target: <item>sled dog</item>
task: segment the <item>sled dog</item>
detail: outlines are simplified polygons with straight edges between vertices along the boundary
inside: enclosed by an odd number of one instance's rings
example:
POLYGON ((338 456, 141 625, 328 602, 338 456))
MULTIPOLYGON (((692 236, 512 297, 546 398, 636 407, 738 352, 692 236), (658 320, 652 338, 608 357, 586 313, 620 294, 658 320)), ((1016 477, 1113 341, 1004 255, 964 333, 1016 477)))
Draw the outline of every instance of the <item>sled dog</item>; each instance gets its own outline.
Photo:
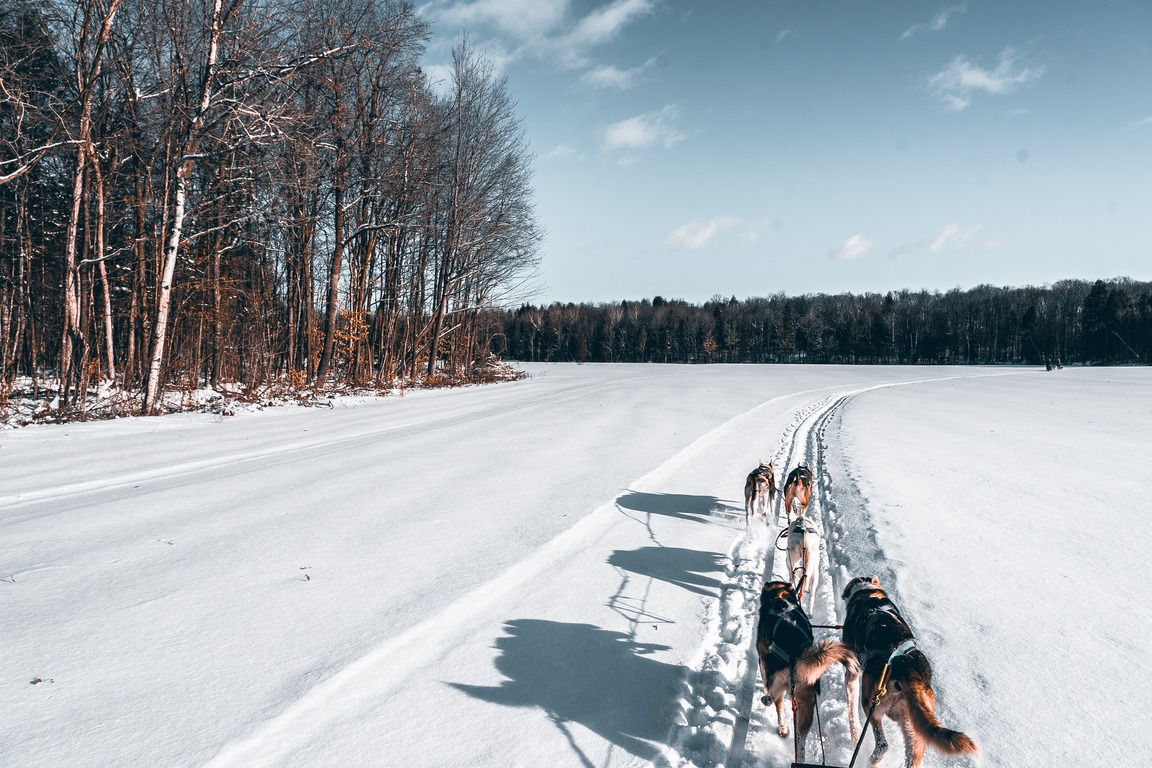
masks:
POLYGON ((770 461, 766 466, 761 459, 758 467, 749 474, 746 480, 744 491, 746 518, 746 524, 750 523, 751 518, 758 511, 768 522, 768 515, 766 508, 771 510, 777 490, 774 479, 773 463, 770 461))
POLYGON ((820 536, 814 524, 803 514, 795 518, 788 528, 787 542, 788 564, 790 579, 799 601, 806 606, 806 610, 811 613, 814 607, 815 592, 818 579, 820 536))
POLYGON ((775 704, 779 735, 788 736, 788 729, 783 714, 784 697, 789 691, 794 703, 799 757, 803 762, 806 737, 811 727, 820 678, 831 665, 838 662, 846 667, 846 677, 859 677, 859 667, 855 654, 843 644, 833 640, 813 641, 812 627, 791 586, 785 581, 773 581, 765 584, 762 590, 757 635, 757 646, 765 694, 761 699, 764 705, 775 704))
POLYGON ((806 513, 811 499, 812 483, 812 471, 806 464, 800 464, 788 474, 784 487, 784 506, 790 523, 794 515, 806 513))
MULTIPOLYGON (((906 768, 920 766, 927 745, 948 756, 979 752, 978 748, 966 734, 941 727, 934 713, 935 695, 931 685, 931 669, 927 657, 916 647, 912 631, 875 577, 857 577, 848 583, 843 593, 846 611, 843 628, 843 643, 857 654, 862 672, 859 700, 867 717, 887 666, 886 689, 873 710, 870 722, 875 730, 875 746, 870 761, 870 768, 876 768, 889 748, 882 721, 887 716, 899 725, 904 735, 906 768)), ((857 732, 855 706, 849 704, 850 728, 855 740, 857 732)), ((861 680, 848 680, 849 698, 851 702, 855 687, 861 680)))

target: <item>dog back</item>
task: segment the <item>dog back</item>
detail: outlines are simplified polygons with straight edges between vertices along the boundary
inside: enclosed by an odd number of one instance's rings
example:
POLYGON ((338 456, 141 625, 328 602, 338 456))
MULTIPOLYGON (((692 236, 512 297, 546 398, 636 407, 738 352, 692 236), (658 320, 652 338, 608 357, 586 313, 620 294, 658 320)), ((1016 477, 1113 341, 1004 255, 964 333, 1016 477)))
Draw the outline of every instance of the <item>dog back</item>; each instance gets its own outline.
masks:
POLYGON ((858 592, 849 601, 843 626, 843 643, 856 652, 865 670, 871 671, 881 669, 895 648, 905 641, 914 639, 914 634, 894 604, 887 596, 883 589, 877 588, 858 592))
POLYGON ((810 620, 796 599, 790 586, 783 582, 773 582, 765 585, 761 595, 760 614, 757 631, 757 647, 762 660, 769 673, 790 667, 799 659, 804 650, 814 642, 810 620))

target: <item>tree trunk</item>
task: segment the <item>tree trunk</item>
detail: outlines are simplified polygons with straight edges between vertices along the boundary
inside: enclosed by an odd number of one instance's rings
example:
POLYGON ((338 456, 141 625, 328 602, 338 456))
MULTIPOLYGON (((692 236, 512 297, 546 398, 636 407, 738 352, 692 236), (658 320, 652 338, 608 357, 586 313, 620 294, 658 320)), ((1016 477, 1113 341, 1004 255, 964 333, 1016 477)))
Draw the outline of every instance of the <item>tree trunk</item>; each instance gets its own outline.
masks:
POLYGON ((98 159, 92 165, 95 178, 95 189, 97 206, 95 227, 96 233, 96 255, 101 287, 102 313, 104 337, 105 367, 109 379, 115 382, 116 374, 114 347, 114 326, 111 294, 105 261, 105 202, 103 178, 98 159))
POLYGON ((157 300, 156 320, 154 330, 143 410, 145 415, 150 415, 156 412, 165 346, 173 280, 183 225, 186 201, 187 177, 191 172, 191 160, 182 162, 177 172, 173 217, 170 234, 165 247, 164 269, 157 300))
MULTIPOLYGON (((163 271, 157 299, 156 319, 143 410, 145 416, 156 412, 160 387, 173 280, 183 229, 188 183, 193 170, 194 154, 200 142, 200 134, 208 109, 212 106, 213 87, 224 21, 222 14, 223 0, 214 0, 208 49, 206 57, 198 103, 189 123, 180 154, 177 160, 176 183, 171 229, 165 247, 163 271)), ((240 0, 235 0, 230 7, 230 13, 238 7, 240 0)))
POLYGON ((327 300, 325 318, 325 336, 320 361, 315 380, 318 386, 325 387, 333 355, 338 299, 339 281, 344 249, 343 231, 344 227, 343 192, 341 186, 337 185, 334 191, 335 205, 334 238, 334 247, 329 275, 327 300))

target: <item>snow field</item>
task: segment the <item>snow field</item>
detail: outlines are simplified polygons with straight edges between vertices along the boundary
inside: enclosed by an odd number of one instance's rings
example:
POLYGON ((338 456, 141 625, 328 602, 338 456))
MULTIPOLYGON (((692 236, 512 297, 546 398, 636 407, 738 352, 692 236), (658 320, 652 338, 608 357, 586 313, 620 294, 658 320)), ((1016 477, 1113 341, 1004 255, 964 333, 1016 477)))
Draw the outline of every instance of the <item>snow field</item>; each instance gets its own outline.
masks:
MULTIPOLYGON (((1152 527, 1141 503, 1152 476, 1144 455, 1152 425, 1152 378, 1147 369, 1028 371, 1021 368, 534 366, 529 381, 310 409, 271 410, 221 419, 200 415, 10 430, 0 435, 0 587, 6 599, 0 662, 0 764, 30 768, 181 765, 348 766, 787 766, 793 751, 760 701, 753 641, 760 588, 765 577, 784 576, 786 555, 773 549, 778 524, 744 526, 742 481, 758 459, 776 458, 777 480, 802 459, 813 465, 817 485, 809 515, 824 532, 814 623, 838 623, 839 588, 848 576, 876 573, 894 596, 933 663, 940 720, 970 734, 984 750, 982 766, 1142 765, 1133 748, 1152 727, 1144 700, 1152 675, 1140 642, 1152 625, 1141 590, 1152 527)), ((850 753, 840 671, 833 667, 819 699, 830 763, 845 763, 850 753)), ((929 753, 925 766, 965 766, 929 753)), ((898 734, 885 765, 901 762, 898 734)), ((806 756, 820 760, 815 730, 806 756)))

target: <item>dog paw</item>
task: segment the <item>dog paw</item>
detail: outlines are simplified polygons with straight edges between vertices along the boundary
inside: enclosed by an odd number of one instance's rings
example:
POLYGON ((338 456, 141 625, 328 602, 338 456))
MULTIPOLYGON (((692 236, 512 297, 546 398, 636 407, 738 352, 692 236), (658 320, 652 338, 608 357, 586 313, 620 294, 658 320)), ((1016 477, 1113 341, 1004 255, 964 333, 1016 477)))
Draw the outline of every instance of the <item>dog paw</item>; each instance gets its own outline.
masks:
POLYGON ((789 733, 787 726, 781 726, 777 729, 778 731, 778 735, 782 737, 787 737, 789 733))

